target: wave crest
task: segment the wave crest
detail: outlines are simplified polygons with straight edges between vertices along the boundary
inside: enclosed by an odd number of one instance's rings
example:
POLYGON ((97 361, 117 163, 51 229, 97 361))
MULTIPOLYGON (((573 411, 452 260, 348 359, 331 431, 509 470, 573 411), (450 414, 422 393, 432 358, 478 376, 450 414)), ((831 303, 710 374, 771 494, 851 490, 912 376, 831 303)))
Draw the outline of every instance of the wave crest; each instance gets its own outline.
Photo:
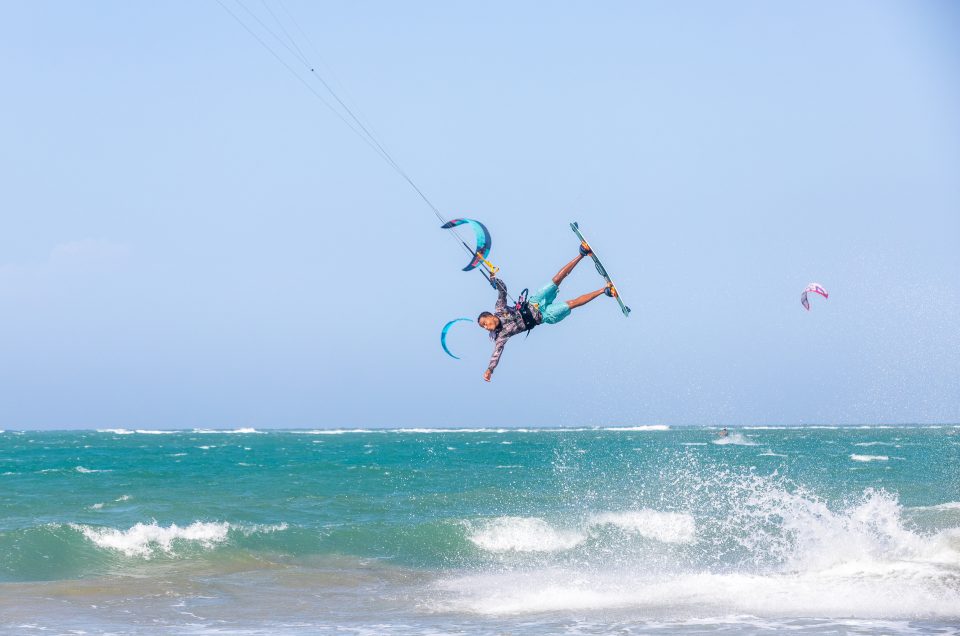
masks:
POLYGON ((688 514, 658 511, 649 509, 643 509, 638 511, 616 512, 608 512, 595 515, 590 519, 591 525, 598 526, 609 525, 630 533, 638 534, 645 537, 666 543, 690 543, 694 541, 696 529, 694 517, 688 514))
POLYGON ((582 543, 587 538, 584 533, 572 530, 563 530, 555 528, 541 518, 505 516, 484 522, 469 533, 468 539, 481 549, 491 552, 550 552, 568 550, 582 543))
POLYGON ((576 548, 592 537, 596 537, 602 528, 611 527, 630 535, 635 535, 665 543, 690 543, 694 540, 696 529, 694 518, 688 514, 643 509, 639 510, 596 513, 574 527, 562 528, 556 527, 542 518, 530 517, 505 516, 481 522, 468 522, 468 540, 483 550, 496 553, 511 552, 561 552, 576 548))
POLYGON ((884 461, 888 461, 889 456, 883 455, 871 455, 855 454, 851 454, 850 459, 854 461, 861 462, 884 461))
POLYGON ((209 522, 197 521, 182 527, 174 523, 167 526, 161 526, 154 521, 148 524, 138 523, 126 530, 122 530, 108 527, 96 527, 79 524, 69 524, 72 528, 83 534, 85 538, 101 548, 121 553, 129 557, 138 557, 148 559, 158 555, 176 556, 178 548, 192 548, 210 549, 226 542, 232 530, 248 536, 255 533, 266 533, 286 530, 288 526, 284 523, 271 525, 239 526, 224 522, 209 522))

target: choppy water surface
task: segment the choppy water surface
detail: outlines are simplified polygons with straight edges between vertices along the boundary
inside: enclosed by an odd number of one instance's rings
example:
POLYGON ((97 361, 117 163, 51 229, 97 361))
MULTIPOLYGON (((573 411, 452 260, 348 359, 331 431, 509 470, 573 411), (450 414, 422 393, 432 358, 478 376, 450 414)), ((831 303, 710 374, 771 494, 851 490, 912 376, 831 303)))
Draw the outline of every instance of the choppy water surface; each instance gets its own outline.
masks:
POLYGON ((0 630, 11 632, 347 634, 500 633, 632 634, 730 632, 960 633, 960 427, 774 428, 738 429, 722 440, 711 429, 651 427, 552 430, 192 431, 7 432, 0 434, 0 630))

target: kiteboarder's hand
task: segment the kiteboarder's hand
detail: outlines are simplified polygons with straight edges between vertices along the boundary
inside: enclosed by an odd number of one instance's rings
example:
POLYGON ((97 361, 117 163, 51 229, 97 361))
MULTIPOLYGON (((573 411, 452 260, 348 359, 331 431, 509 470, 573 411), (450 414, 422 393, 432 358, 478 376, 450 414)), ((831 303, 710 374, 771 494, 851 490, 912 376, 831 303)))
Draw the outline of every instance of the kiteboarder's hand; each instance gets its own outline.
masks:
POLYGON ((488 369, 488 370, 485 371, 483 375, 483 379, 487 382, 491 382, 492 371, 488 369))
POLYGON ((606 295, 616 298, 618 295, 616 288, 614 287, 612 283, 608 283, 604 291, 606 295))

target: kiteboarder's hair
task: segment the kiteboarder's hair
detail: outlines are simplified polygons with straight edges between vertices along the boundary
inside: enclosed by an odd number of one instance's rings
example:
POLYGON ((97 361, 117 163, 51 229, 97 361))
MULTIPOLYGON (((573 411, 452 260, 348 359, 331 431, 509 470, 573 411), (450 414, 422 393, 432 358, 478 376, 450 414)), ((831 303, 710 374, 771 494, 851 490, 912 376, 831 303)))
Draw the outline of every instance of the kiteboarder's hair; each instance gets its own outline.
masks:
POLYGON ((483 318, 488 317, 494 317, 493 313, 486 311, 482 311, 479 315, 477 319, 478 324, 480 324, 480 322, 483 318))

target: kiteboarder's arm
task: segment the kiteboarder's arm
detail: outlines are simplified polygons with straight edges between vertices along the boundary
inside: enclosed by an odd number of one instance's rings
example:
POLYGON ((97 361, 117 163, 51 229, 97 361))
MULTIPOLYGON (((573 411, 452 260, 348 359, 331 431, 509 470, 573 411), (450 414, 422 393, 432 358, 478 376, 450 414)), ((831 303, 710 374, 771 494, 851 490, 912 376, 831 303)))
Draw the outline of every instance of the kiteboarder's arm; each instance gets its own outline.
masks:
POLYGON ((493 372, 498 363, 507 339, 506 337, 498 337, 495 342, 494 349, 487 369, 483 376, 485 380, 489 382, 493 372))
POLYGON ((495 312, 500 312, 506 310, 507 300, 507 288, 505 284, 501 279, 491 276, 491 284, 498 290, 498 298, 495 307, 495 312))

